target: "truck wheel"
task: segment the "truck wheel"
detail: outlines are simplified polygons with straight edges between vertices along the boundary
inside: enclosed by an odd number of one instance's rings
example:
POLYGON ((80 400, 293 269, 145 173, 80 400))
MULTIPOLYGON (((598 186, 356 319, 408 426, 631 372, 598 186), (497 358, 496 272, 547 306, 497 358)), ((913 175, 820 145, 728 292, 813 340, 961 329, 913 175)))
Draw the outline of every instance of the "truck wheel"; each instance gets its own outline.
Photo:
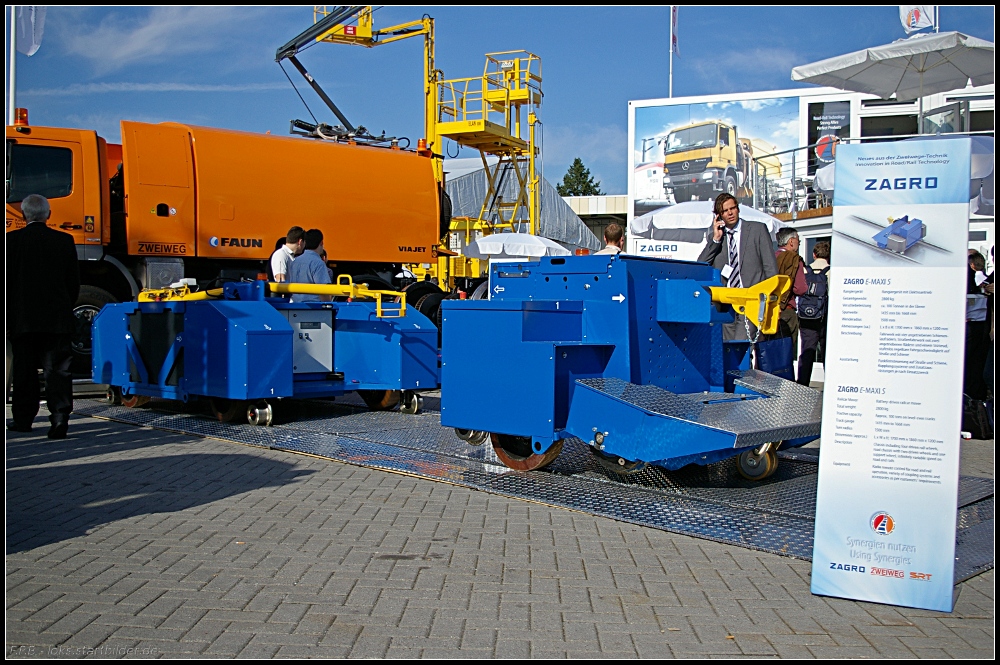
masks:
POLYGON ((727 175, 725 179, 725 192, 735 197, 737 192, 737 187, 735 177, 732 175, 727 175))
POLYGON ((352 279, 355 284, 364 284, 371 290, 396 290, 391 284, 372 274, 356 275, 352 279))
POLYGON ((73 355, 71 370, 74 375, 92 376, 91 356, 92 350, 92 321, 105 305, 118 302, 116 298, 106 290, 88 285, 82 285, 80 289, 79 295, 73 310, 74 315, 77 321, 77 329, 71 340, 73 355))

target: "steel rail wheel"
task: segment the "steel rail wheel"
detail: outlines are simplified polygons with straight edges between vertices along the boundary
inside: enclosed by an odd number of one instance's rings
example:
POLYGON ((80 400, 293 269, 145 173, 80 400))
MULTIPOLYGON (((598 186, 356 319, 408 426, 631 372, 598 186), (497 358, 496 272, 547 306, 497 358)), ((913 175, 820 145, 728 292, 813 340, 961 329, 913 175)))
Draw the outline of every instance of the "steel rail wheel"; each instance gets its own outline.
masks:
POLYGON ((266 401, 261 401, 256 403, 252 403, 247 407, 246 414, 247 421, 250 425, 257 426, 271 426, 273 422, 273 410, 271 405, 266 401))
POLYGON ((400 407, 400 412, 406 414, 413 415, 417 414, 421 410, 423 403, 422 397, 418 394, 412 391, 407 390, 402 392, 400 407))
POLYGON ((561 440, 557 441, 544 453, 536 454, 532 450, 530 437, 519 436, 491 433, 490 438, 495 452, 503 464, 509 468, 521 471, 529 471, 543 468, 554 461, 560 453, 563 445, 561 440))
POLYGON ((213 414, 216 419, 221 422, 230 422, 246 414, 246 404, 241 400, 236 400, 224 398, 210 398, 209 403, 213 414))
POLYGON ((129 408, 138 408, 150 402, 150 397, 143 395, 132 394, 127 396, 122 396, 121 401, 122 406, 129 408))
POLYGON ((401 390, 360 390, 357 391, 369 409, 375 411, 385 411, 394 408, 401 400, 401 390))

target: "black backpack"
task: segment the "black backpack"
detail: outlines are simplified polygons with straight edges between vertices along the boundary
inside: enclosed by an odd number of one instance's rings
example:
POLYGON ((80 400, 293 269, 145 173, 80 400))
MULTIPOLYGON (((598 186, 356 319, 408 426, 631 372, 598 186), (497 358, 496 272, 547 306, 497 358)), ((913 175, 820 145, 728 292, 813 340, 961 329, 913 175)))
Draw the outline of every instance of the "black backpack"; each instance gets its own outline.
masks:
POLYGON ((809 265, 805 266, 807 290, 804 295, 798 296, 797 311, 799 320, 821 320, 825 318, 827 312, 828 294, 828 278, 829 266, 819 271, 814 271, 809 265))

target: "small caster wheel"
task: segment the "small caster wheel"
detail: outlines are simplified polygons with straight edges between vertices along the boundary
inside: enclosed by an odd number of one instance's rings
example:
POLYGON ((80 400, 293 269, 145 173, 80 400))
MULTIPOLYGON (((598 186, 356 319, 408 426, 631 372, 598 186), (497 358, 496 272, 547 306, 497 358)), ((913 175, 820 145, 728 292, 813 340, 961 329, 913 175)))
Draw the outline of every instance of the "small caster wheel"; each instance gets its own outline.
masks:
POLYGON ((247 421, 250 425, 257 426, 271 426, 273 419, 273 410, 271 405, 266 402, 259 402, 248 405, 246 413, 247 415, 247 421))
POLYGON ((150 397, 142 395, 131 394, 127 396, 122 396, 121 401, 122 405, 128 408, 137 408, 149 403, 150 397))
POLYGON ((403 391, 400 406, 400 412, 407 414, 413 415, 418 413, 422 407, 422 397, 417 393, 410 391, 403 391))
POLYGON ((456 428, 455 431, 457 437, 471 445, 475 446, 479 446, 485 443, 489 438, 489 433, 484 431, 476 430, 460 429, 456 428))
POLYGON ((759 481, 769 477, 777 470, 778 460, 776 451, 772 449, 772 444, 765 444, 763 452, 760 448, 745 451, 738 456, 737 463, 738 470, 741 476, 749 480, 759 481))
POLYGON ((122 395, 120 387, 113 386, 109 386, 106 393, 106 403, 110 405, 117 406, 122 404, 122 395))

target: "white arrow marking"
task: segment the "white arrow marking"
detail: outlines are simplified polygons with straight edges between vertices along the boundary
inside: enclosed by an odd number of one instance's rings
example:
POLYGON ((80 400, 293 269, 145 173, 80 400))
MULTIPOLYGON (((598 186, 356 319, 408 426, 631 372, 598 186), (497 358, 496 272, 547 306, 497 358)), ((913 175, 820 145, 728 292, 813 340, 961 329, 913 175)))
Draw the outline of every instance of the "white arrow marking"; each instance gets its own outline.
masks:
POLYGON ((493 288, 494 293, 498 294, 506 290, 505 289, 505 288, 499 285, 497 285, 493 288))
POLYGON ((622 303, 625 301, 625 297, 622 293, 612 297, 612 300, 619 301, 617 302, 622 303))

